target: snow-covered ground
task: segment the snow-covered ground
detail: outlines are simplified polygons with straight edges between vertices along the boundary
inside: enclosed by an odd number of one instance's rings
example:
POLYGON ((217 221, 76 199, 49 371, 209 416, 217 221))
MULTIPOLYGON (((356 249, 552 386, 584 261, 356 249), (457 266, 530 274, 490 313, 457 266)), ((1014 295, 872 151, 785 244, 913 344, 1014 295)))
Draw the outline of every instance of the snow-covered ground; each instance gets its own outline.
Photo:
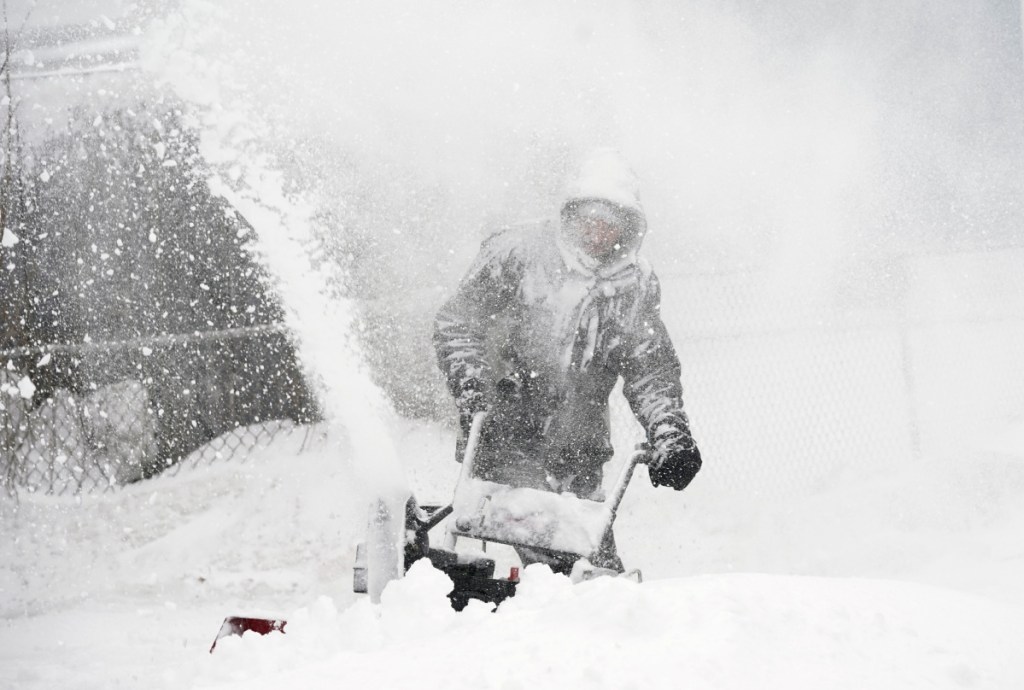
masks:
MULTIPOLYGON (((992 460, 984 477, 952 467, 922 475, 900 472, 872 481, 851 479, 792 502, 732 496, 695 484, 684 494, 652 489, 641 469, 627 496, 616 530, 627 565, 644 568, 644 584, 604 579, 576 586, 540 567, 527 568, 519 594, 492 614, 481 605, 456 614, 447 607, 445 578, 428 567, 415 567, 405 580, 389 586, 379 607, 350 591, 353 547, 366 513, 344 458, 350 442, 336 431, 296 429, 244 462, 225 462, 126 487, 113 495, 72 497, 23 496, 17 509, 4 502, 0 548, 0 686, 15 688, 423 687, 428 688, 626 687, 771 688, 1015 688, 1024 683, 1024 555, 1019 536, 1024 529, 1022 453, 992 460), (222 618, 230 613, 285 616, 288 633, 227 639, 207 653, 222 618)), ((394 437, 420 500, 444 500, 457 476, 448 433, 432 426, 405 423, 394 437)), ((498 551, 499 568, 515 557, 498 551)), ((1012 443, 1013 429, 999 443, 1012 443)))

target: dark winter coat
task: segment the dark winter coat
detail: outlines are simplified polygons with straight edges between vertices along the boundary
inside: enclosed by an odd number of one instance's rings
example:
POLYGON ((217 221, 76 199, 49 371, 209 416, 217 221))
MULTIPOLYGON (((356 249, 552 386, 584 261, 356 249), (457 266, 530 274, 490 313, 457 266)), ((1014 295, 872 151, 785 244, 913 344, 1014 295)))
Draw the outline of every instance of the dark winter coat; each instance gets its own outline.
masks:
MULTIPOLYGON (((683 405, 679 361, 660 315, 660 286, 651 268, 630 246, 613 266, 587 266, 565 241, 557 219, 503 230, 485 241, 470 270, 436 317, 434 340, 439 364, 456 399, 466 386, 482 386, 488 392, 492 407, 477 454, 477 468, 496 481, 589 495, 600 487, 602 466, 611 456, 608 408, 609 396, 621 376, 624 394, 658 456, 694 446, 683 405)), ((584 189, 571 198, 598 197, 589 193, 584 189)))
POLYGON ((643 260, 632 264, 605 281, 574 272, 563 262, 549 224, 536 227, 509 229, 489 238, 455 295, 442 307, 436 319, 435 342, 439 363, 456 397, 467 382, 483 382, 493 395, 493 411, 480 452, 481 461, 503 452, 505 459, 489 458, 504 465, 539 460, 555 477, 582 472, 581 480, 592 487, 600 478, 600 466, 613 454, 609 438, 608 399, 620 375, 624 381, 623 392, 656 450, 664 454, 677 446, 693 445, 683 406, 679 362, 660 315, 660 288, 657 278, 643 260))

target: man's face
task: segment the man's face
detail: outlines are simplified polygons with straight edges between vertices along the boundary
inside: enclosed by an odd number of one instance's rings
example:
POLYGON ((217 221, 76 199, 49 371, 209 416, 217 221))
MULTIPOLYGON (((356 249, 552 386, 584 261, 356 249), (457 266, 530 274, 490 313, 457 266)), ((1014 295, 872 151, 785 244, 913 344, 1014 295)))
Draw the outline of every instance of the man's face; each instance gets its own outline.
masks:
POLYGON ((619 248, 623 233, 623 229, 619 223, 610 222, 604 219, 584 217, 580 220, 579 235, 579 243, 582 249, 593 258, 600 259, 606 258, 619 248))
POLYGON ((573 241, 584 253, 601 262, 606 261, 619 252, 623 245, 628 242, 627 233, 630 221, 622 209, 609 202, 598 200, 586 200, 580 202, 573 207, 572 217, 567 227, 573 241))

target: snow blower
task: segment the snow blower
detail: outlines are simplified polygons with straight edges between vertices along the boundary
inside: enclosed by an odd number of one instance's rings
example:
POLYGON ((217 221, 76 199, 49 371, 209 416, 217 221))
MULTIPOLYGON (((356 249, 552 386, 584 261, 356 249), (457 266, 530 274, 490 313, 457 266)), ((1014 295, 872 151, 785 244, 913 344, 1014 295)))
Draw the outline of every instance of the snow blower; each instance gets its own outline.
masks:
MULTIPOLYGON (((606 501, 579 498, 575 495, 507 485, 481 478, 475 471, 476 452, 486 412, 474 416, 457 485, 450 505, 419 505, 412 495, 404 503, 404 539, 398 532, 397 517, 403 510, 383 499, 371 508, 366 541, 357 544, 353 573, 353 592, 368 593, 376 604, 386 583, 403 575, 415 561, 425 558, 454 582, 448 597, 454 610, 461 610, 474 600, 496 605, 515 594, 520 569, 512 567, 507 577, 494 578, 495 560, 476 553, 456 553, 457 540, 463 538, 526 549, 554 562, 575 563, 571 577, 576 582, 604 575, 620 575, 617 571, 591 565, 611 531, 620 504, 637 465, 650 459, 647 446, 639 446, 621 469, 606 501), (432 548, 428 533, 449 517, 442 548, 432 548)), ((285 620, 231 616, 224 621, 210 652, 222 637, 253 632, 259 634, 285 630, 285 620)), ((640 582, 640 570, 623 574, 640 582)))
MULTIPOLYGON (((611 531, 620 504, 637 465, 648 460, 649 452, 646 446, 638 447, 621 469, 607 499, 603 501, 580 498, 572 494, 509 485, 487 480, 478 475, 475 464, 476 452, 486 413, 479 413, 474 417, 452 502, 445 506, 419 506, 411 496, 406 504, 405 520, 406 536, 403 558, 403 571, 422 558, 427 558, 434 567, 446 573, 455 584, 449 598, 455 610, 461 610, 473 599, 497 605, 515 594, 519 568, 512 568, 507 577, 494 578, 495 560, 478 553, 458 553, 455 546, 460 538, 479 540, 482 544, 495 543, 528 550, 553 563, 576 563, 571 576, 576 582, 604 575, 619 575, 617 571, 592 565, 611 531), (428 532, 449 517, 441 549, 431 547, 428 532)), ((365 548, 357 548, 353 587, 356 592, 366 592, 367 565, 365 548)), ((637 569, 624 574, 638 581, 643 578, 637 569)))

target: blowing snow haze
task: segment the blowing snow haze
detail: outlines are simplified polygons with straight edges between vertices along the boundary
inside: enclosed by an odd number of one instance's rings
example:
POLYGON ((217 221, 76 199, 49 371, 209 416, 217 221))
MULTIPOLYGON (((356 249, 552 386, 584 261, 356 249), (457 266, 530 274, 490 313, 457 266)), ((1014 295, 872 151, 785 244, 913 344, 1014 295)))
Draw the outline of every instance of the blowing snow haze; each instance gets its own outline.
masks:
MULTIPOLYGON (((23 474, 23 503, 2 501, 0 517, 17 538, 0 541, 0 646, 22 670, 25 686, 48 687, 37 668, 55 629, 94 631, 93 602, 113 602, 119 644, 165 660, 167 641, 135 635, 154 619, 188 640, 170 661, 132 662, 186 678, 207 618, 227 601, 252 606, 307 606, 319 593, 352 604, 347 580, 367 494, 435 489, 434 500, 448 500, 454 411, 429 342, 433 319, 484 239, 504 225, 558 216, 567 181, 587 150, 617 148, 638 173, 648 227, 643 246, 662 283, 661 315, 677 346, 693 430, 706 462, 694 484, 674 503, 644 481, 630 487, 615 528, 622 555, 692 617, 694 642, 704 639, 702 601, 746 602, 736 624, 775 638, 774 624, 813 611, 831 625, 868 601, 883 617, 899 609, 892 631, 933 619, 920 615, 943 610, 944 587, 1024 603, 1020 554, 1024 478, 1024 55, 1019 0, 656 0, 652 2, 317 2, 312 0, 6 0, 10 81, 0 82, 0 115, 16 104, 2 160, 22 175, 4 176, 5 221, 0 257, 0 455, 38 463, 23 474), (90 497, 75 459, 109 455, 116 441, 130 456, 131 472, 111 474, 101 462, 90 475, 104 495, 90 497), (833 578, 901 579, 909 587, 939 585, 898 607, 900 591, 856 584, 840 592, 833 578), (149 424, 133 437, 90 413, 114 402, 149 424), (253 457, 259 470, 219 461, 234 448, 222 439, 273 440, 253 457), (77 455, 33 440, 72 426, 87 449, 77 455), (823 576, 811 601, 793 575, 823 576), (791 592, 767 612, 762 591, 791 592)), ((400 612, 377 628, 369 609, 312 607, 315 631, 350 653, 349 642, 365 632, 382 664, 399 669, 413 628, 400 612)), ((293 670, 345 659, 296 635, 266 658, 268 685, 293 670)), ((94 639, 69 646, 98 662, 95 687, 114 687, 122 651, 94 652, 94 639)), ((521 633, 528 639, 534 609, 570 600, 555 579, 537 580, 521 633)), ((618 453, 638 440, 632 415, 617 398, 611 403, 612 437, 618 453)), ((209 671, 209 686, 251 673, 259 647, 209 671)), ((601 625, 588 606, 567 609, 580 646, 601 625)), ((935 664, 927 643, 915 659, 947 682, 983 677, 935 664)), ((936 627, 947 640, 987 640, 962 619, 936 627)), ((413 579, 396 592, 412 609, 430 598, 413 579)), ((829 638, 810 628, 777 658, 829 638)), ((644 599, 642 624, 657 618, 658 593, 644 599)), ((631 589, 616 602, 624 621, 632 616, 631 589)), ((970 612, 973 599, 956 599, 956 611, 970 612)))
POLYGON ((414 3, 350 4, 335 8, 250 2, 184 3, 182 16, 220 21, 183 26, 175 36, 190 52, 190 61, 168 54, 167 70, 211 79, 208 93, 185 93, 199 101, 219 95, 221 107, 241 111, 268 127, 266 148, 290 152, 300 186, 346 202, 341 220, 367 233, 394 262, 394 274, 419 277, 441 250, 468 251, 487 227, 554 209, 574 155, 599 144, 616 145, 642 170, 646 205, 652 209, 655 253, 706 266, 782 262, 788 273, 814 274, 823 262, 831 268, 878 245, 913 246, 982 237, 996 241, 1012 236, 1020 177, 1022 66, 1018 3, 903 2, 795 2, 778 8, 760 3, 603 3, 596 7, 539 3, 510 9, 445 3, 418 8, 414 3))
MULTIPOLYGON (((452 249, 463 257, 487 227, 554 209, 573 156, 600 143, 616 145, 643 171, 646 204, 651 208, 654 253, 703 267, 781 261, 789 274, 815 273, 823 262, 833 268, 879 247, 1011 238, 1019 213, 1022 81, 1020 14, 1018 2, 790 2, 781 7, 755 2, 531 4, 514 8, 475 7, 459 3, 347 3, 340 7, 248 1, 143 3, 95 0, 79 3, 9 0, 8 17, 17 38, 15 63, 31 66, 40 60, 40 44, 79 44, 79 54, 127 38, 125 54, 142 52, 187 100, 224 109, 267 136, 260 142, 299 187, 339 215, 337 223, 380 244, 390 272, 429 285, 422 268, 452 249), (161 14, 155 31, 139 33, 161 14)), ((46 97, 22 106, 25 130, 40 127, 66 105, 46 97)), ((443 269, 457 272, 457 261, 444 260, 443 269)), ((110 88, 99 100, 124 96, 110 88)))

